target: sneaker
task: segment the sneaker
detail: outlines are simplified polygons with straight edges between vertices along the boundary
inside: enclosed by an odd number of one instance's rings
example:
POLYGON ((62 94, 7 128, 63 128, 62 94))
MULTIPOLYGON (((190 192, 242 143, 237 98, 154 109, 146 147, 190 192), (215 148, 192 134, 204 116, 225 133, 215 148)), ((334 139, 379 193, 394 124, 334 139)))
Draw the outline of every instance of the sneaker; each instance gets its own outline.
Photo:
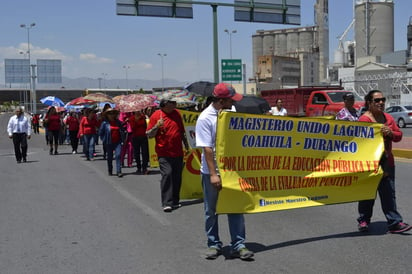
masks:
POLYGON ((218 256, 222 254, 222 250, 218 248, 214 247, 210 247, 206 250, 205 257, 205 258, 209 260, 213 260, 217 258, 218 256))
POLYGON ((143 173, 141 174, 148 175, 149 174, 149 170, 143 170, 143 173))
POLYGON ((54 151, 54 155, 58 155, 58 151, 54 151))
POLYGON ((17 160, 17 163, 21 163, 21 160, 17 160))
POLYGON ((117 176, 120 178, 124 176, 123 175, 120 171, 118 174, 117 172, 117 176))
POLYGON ((247 247, 243 247, 236 251, 232 252, 231 256, 233 257, 231 258, 240 258, 242 260, 250 260, 254 255, 254 253, 246 248, 247 247))
POLYGON ((27 159, 25 158, 23 158, 23 162, 27 162, 27 159))
POLYGON ((76 150, 75 152, 73 149, 72 154, 76 154, 76 150))
POLYGON ((395 225, 390 228, 389 227, 389 232, 392 233, 402 233, 408 231, 412 229, 412 226, 406 223, 400 222, 399 223, 395 225))
POLYGON ((50 149, 49 154, 52 155, 53 155, 53 149, 50 149))
POLYGON ((358 224, 358 230, 361 232, 367 232, 369 228, 368 227, 368 223, 365 221, 360 221, 358 224))
POLYGON ((180 203, 176 204, 174 204, 172 205, 172 209, 175 210, 182 207, 182 204, 180 203))
POLYGON ((164 212, 172 212, 172 207, 170 206, 164 206, 163 209, 164 212))

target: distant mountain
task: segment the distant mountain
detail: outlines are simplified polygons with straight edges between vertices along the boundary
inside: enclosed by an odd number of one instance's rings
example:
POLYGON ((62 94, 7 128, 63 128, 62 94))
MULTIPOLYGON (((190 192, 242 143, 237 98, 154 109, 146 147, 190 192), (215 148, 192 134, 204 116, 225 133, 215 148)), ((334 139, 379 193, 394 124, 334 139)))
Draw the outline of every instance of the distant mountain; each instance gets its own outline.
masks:
MULTIPOLYGON (((126 79, 94 79, 85 77, 72 79, 74 78, 62 77, 62 83, 54 84, 36 84, 36 88, 42 88, 46 89, 51 88, 58 88, 75 89, 98 88, 118 88, 125 89, 127 88, 136 90, 137 89, 143 89, 162 88, 162 81, 160 80, 129 79, 126 82, 126 79)), ((171 79, 164 79, 164 87, 182 87, 188 84, 187 82, 181 82, 177 80, 171 79)))

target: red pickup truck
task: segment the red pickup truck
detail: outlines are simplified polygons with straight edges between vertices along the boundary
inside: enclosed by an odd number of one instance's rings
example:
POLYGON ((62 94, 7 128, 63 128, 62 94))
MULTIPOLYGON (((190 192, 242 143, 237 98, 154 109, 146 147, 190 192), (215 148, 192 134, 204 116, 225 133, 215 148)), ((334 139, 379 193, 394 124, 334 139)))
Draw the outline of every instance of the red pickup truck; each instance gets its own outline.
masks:
POLYGON ((283 106, 287 111, 289 116, 322 116, 335 115, 338 111, 344 107, 343 95, 347 93, 353 93, 355 97, 355 102, 354 107, 359 110, 364 105, 364 101, 358 94, 348 91, 344 91, 341 86, 326 86, 324 87, 303 87, 287 89, 267 90, 261 92, 261 96, 266 99, 271 107, 276 106, 276 99, 282 99, 283 106))

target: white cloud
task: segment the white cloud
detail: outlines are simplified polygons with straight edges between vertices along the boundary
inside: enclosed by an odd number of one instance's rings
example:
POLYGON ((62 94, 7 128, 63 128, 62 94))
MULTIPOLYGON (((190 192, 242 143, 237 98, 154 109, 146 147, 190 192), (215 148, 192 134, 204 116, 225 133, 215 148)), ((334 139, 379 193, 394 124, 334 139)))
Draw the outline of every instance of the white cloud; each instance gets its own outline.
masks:
MULTIPOLYGON (((72 57, 65 55, 59 51, 48 48, 42 48, 30 45, 30 55, 32 60, 39 59, 55 59, 68 60, 72 60, 72 57)), ((8 47, 0 47, 0 58, 3 59, 9 58, 12 59, 27 58, 27 51, 28 53, 27 43, 20 43, 17 48, 12 46, 8 47)))
POLYGON ((133 69, 140 70, 138 71, 151 70, 153 68, 153 64, 149 63, 142 62, 138 63, 132 64, 129 66, 133 69))
POLYGON ((97 57, 95 54, 91 53, 81 53, 79 57, 80 60, 92 63, 97 63, 101 64, 106 63, 113 63, 113 60, 109 58, 101 57, 97 57))

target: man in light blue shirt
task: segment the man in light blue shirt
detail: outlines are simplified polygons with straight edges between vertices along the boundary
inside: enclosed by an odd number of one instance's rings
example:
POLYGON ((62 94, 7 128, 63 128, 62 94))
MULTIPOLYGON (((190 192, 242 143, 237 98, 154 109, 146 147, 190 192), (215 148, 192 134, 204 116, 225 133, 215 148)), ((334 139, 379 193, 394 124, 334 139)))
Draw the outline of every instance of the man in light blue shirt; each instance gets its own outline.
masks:
POLYGON ((15 155, 17 163, 21 163, 21 161, 26 162, 27 160, 27 150, 28 146, 26 140, 31 138, 31 127, 28 118, 24 115, 24 111, 22 107, 17 107, 15 111, 15 115, 10 118, 8 123, 7 130, 9 138, 13 140, 15 155))

